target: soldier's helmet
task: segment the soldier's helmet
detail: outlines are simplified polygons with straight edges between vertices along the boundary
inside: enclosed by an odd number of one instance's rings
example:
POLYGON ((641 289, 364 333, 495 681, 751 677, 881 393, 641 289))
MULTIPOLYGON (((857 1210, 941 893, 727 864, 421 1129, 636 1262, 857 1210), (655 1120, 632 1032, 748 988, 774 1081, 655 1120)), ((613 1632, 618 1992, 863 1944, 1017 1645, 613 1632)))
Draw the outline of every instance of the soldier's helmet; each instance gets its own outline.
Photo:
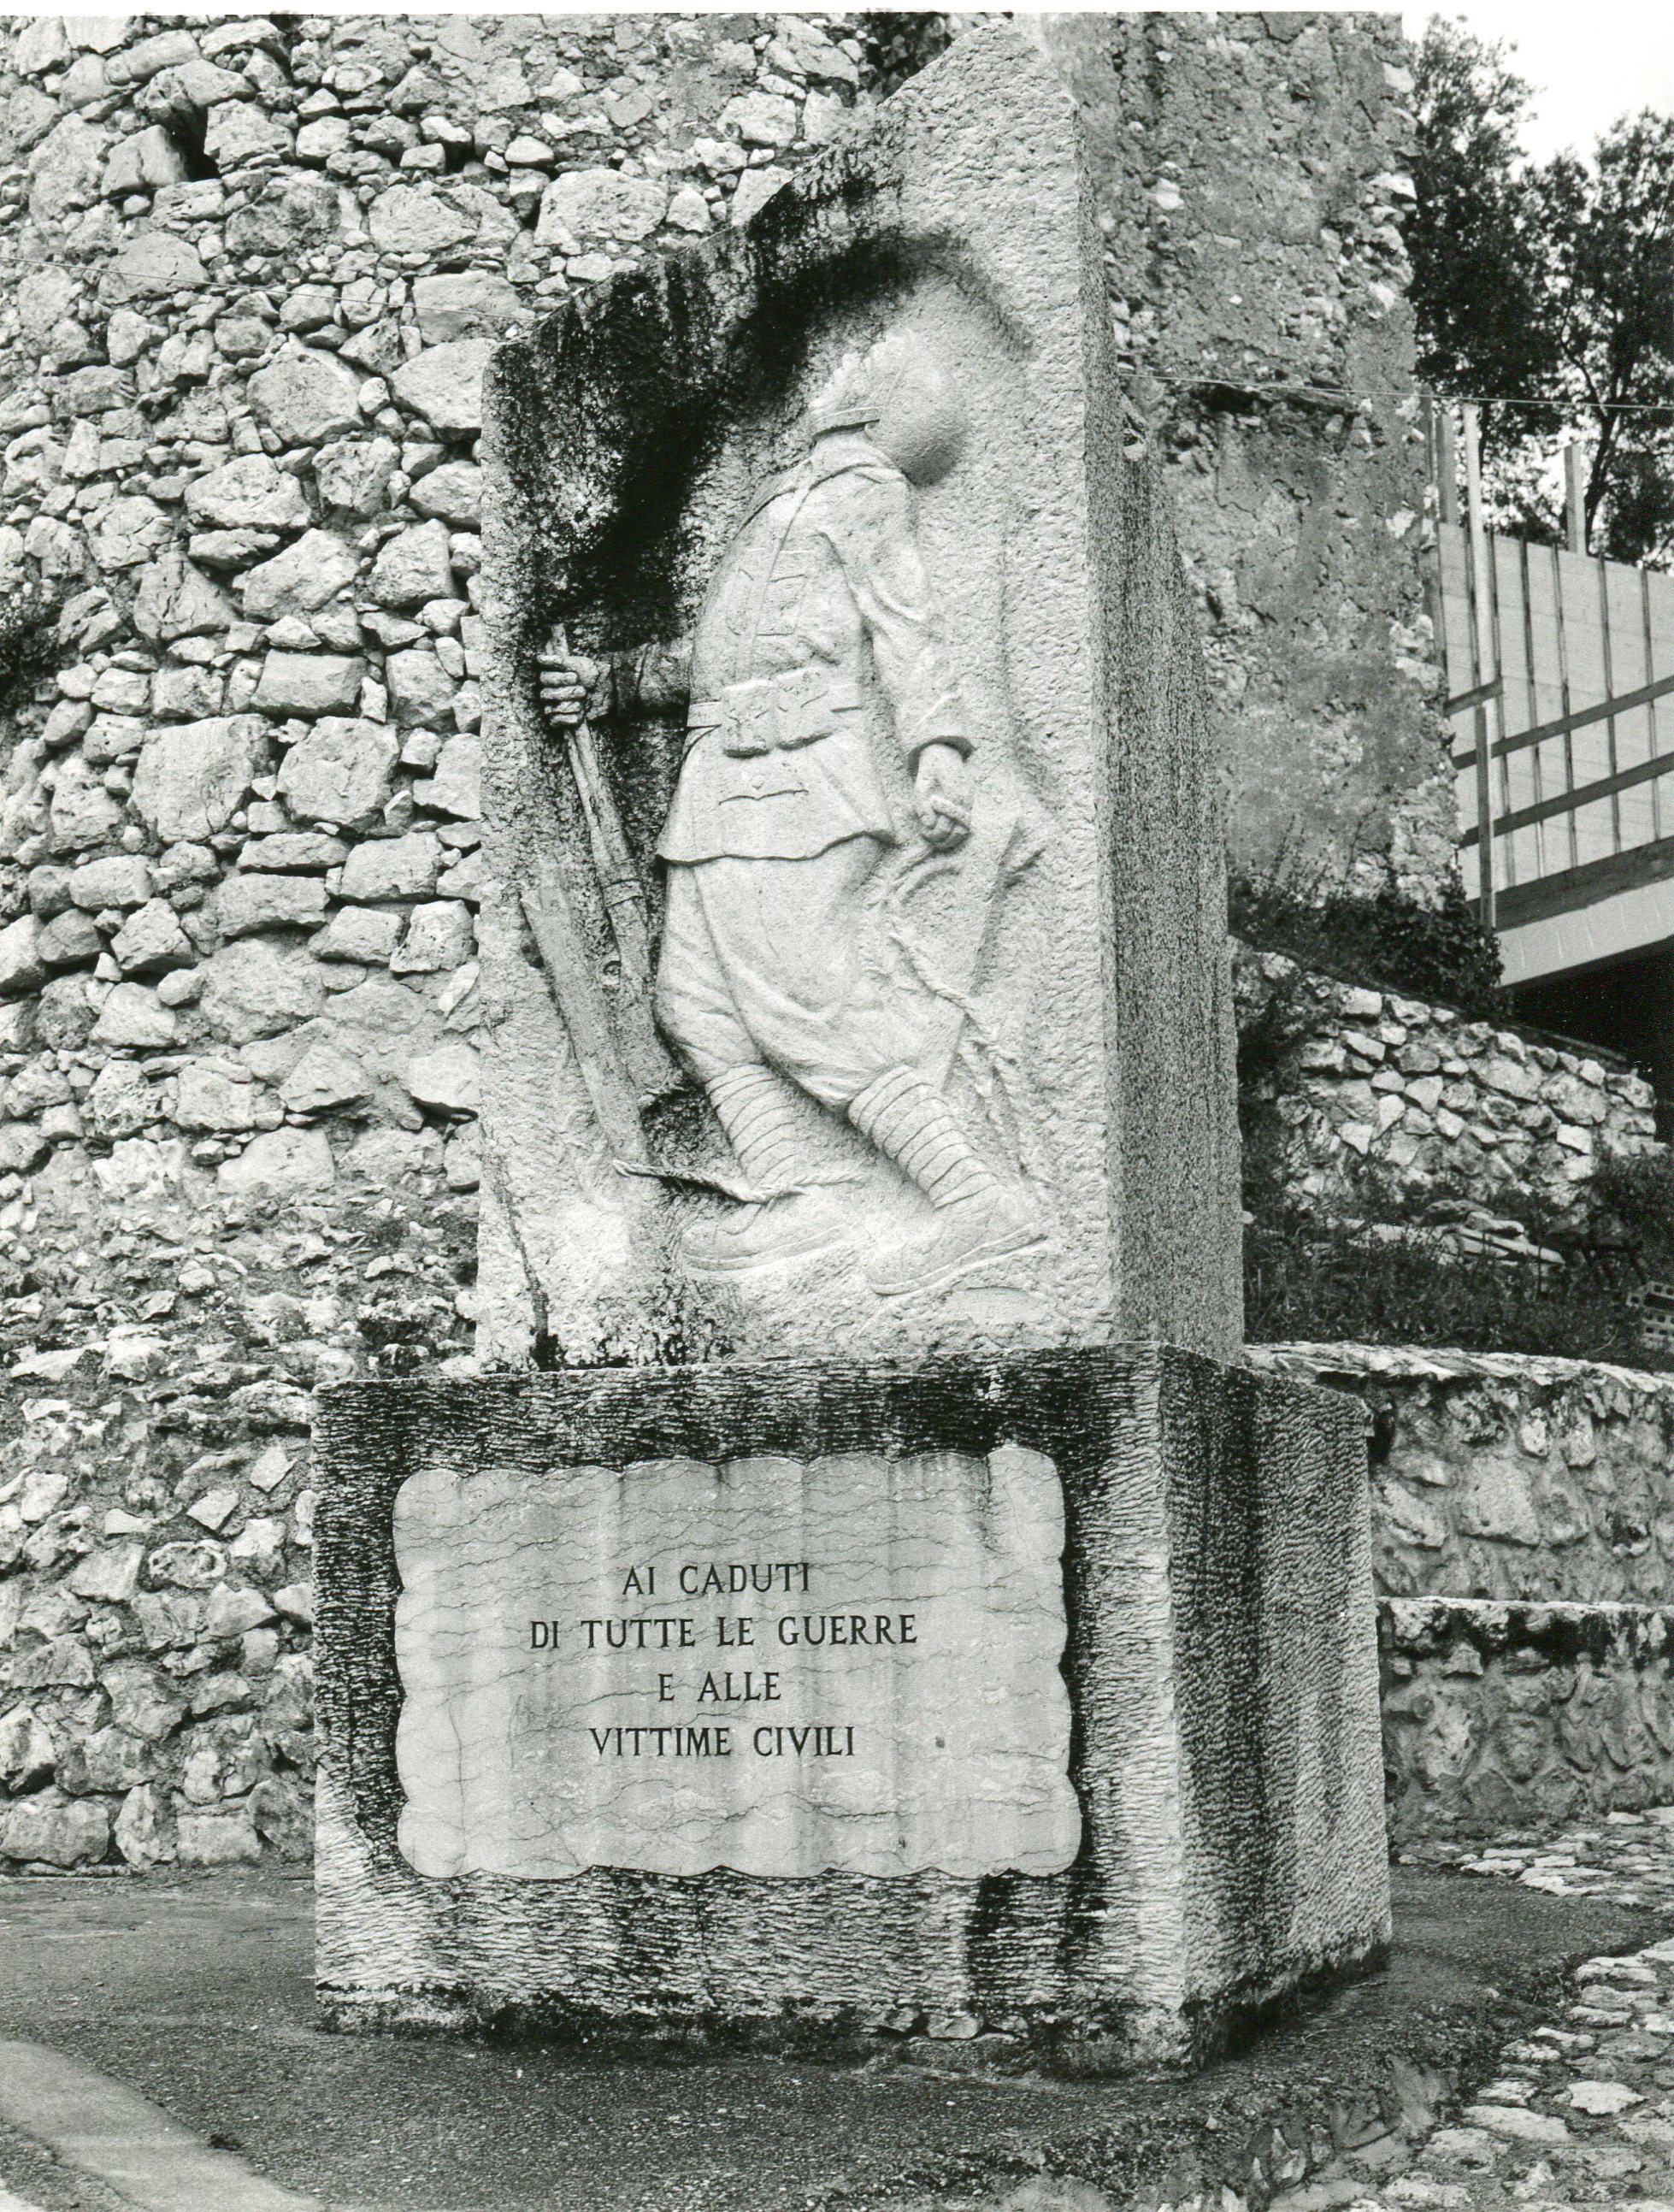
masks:
POLYGON ((913 332, 896 332, 879 340, 864 353, 849 352, 810 405, 810 422, 814 435, 844 428, 864 428, 874 444, 914 483, 932 483, 945 475, 957 459, 967 434, 967 418, 962 400, 932 346, 913 332))

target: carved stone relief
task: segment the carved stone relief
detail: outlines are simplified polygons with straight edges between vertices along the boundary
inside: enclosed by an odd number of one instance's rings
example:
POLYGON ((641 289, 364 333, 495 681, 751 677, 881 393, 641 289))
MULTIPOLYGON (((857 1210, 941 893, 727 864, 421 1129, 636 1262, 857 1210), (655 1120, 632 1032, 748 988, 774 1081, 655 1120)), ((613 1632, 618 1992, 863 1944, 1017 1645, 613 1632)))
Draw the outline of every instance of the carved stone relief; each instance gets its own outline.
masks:
MULTIPOLYGON (((652 654, 629 650, 601 672, 555 637, 543 657, 542 697, 553 727, 572 748, 588 745, 589 690, 617 714, 676 708, 686 726, 679 779, 657 849, 665 872, 662 940, 653 969, 610 829, 592 839, 616 932, 631 1018, 617 1019, 625 1076, 651 1062, 641 1009, 653 1007, 658 1039, 707 1097, 729 1155, 706 1179, 715 1200, 690 1209, 676 1251, 690 1277, 743 1286, 764 1272, 832 1259, 877 1300, 935 1297, 968 1280, 1017 1285, 1049 1250, 1049 1213, 1031 1177, 1021 1069, 981 997, 986 955, 1005 900, 1046 845, 1042 814, 1022 793, 1004 745, 980 743, 919 524, 919 498, 957 469, 969 441, 969 414, 948 345, 901 324, 878 339, 844 349, 806 410, 804 455, 755 484, 715 560, 691 635, 652 654), (834 1148, 839 1127, 859 1139, 834 1148)), ((658 1172, 619 1107, 634 1170, 658 1172)))

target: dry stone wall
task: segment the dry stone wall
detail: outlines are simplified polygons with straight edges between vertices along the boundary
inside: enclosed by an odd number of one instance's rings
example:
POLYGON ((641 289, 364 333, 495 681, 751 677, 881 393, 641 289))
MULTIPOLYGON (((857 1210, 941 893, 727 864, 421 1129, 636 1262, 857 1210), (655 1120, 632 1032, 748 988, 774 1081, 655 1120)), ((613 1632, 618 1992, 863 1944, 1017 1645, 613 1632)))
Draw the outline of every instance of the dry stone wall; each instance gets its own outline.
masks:
MULTIPOLYGON (((739 15, 27 18, 0 27, 0 596, 40 579, 64 601, 53 672, 0 726, 0 1860, 186 1863, 305 1848, 309 1734, 307 1391, 324 1379, 447 1367, 470 1354, 474 1238, 479 374, 496 337, 641 257, 744 218, 875 89, 857 18, 739 15)), ((1416 449, 1398 400, 1407 369, 1395 184, 1404 114, 1389 19, 1107 17, 1096 53, 1051 32, 1102 151, 1113 301, 1143 430, 1166 417, 1175 493, 1246 805, 1307 775, 1419 867, 1425 787, 1422 657, 1409 629, 1416 449), (1222 405, 1214 378, 1331 377, 1354 405, 1222 405), (1278 708, 1287 655, 1308 687, 1295 733, 1278 708)))
POLYGON ((1604 1156, 1631 1157, 1656 1148, 1653 1086, 1631 1067, 1535 1041, 1419 1000, 1305 972, 1284 956, 1239 951, 1234 963, 1240 1032, 1248 1037, 1265 1026, 1279 1049, 1249 1086, 1247 1104, 1268 1108, 1279 1126, 1282 1182, 1296 1200, 1352 1215, 1362 1208, 1369 1182, 1399 1192, 1416 1214, 1427 1197, 1441 1201, 1437 1215, 1515 1217, 1531 1193, 1543 1210, 1558 1218, 1577 1212, 1595 1166, 1604 1156))
POLYGON ((1674 1616, 1665 1606, 1513 1605, 1495 1601, 1428 1598, 1386 1600, 1380 1607, 1383 1726, 1391 1843, 1399 1846, 1444 1838, 1494 1838, 1551 1832, 1568 1821, 1666 1804, 1674 1795, 1674 1616))
POLYGON ((1662 1604, 1674 1597, 1674 1377, 1563 1358, 1339 1344, 1251 1346, 1252 1363, 1357 1396, 1367 1407, 1371 1430, 1375 1574, 1386 1595, 1662 1604))
POLYGON ((41 577, 65 600, 57 672, 9 717, 0 805, 0 1858, 45 1864, 208 1863, 306 1850, 310 1751, 308 1390, 352 1373, 442 1370, 469 1352, 476 1165, 478 383, 496 336, 643 254, 743 217, 856 100, 862 46, 838 21, 731 17, 40 19, 0 31, 0 591, 41 577))
POLYGON ((1321 1343, 1252 1347, 1253 1364, 1357 1396, 1366 1409, 1370 1437, 1374 1570, 1379 1589, 1384 1749, 1392 1841, 1550 1832, 1565 1820, 1669 1802, 1674 1781, 1674 1377, 1557 1358, 1321 1343))

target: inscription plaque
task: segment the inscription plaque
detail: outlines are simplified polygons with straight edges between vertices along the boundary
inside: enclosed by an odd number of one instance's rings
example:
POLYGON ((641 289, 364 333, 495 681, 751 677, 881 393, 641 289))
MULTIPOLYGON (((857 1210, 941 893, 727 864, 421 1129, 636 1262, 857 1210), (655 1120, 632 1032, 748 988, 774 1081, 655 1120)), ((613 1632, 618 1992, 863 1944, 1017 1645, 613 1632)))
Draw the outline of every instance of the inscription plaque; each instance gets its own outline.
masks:
POLYGON ((721 1866, 758 1875, 1057 1873, 1076 1856, 1082 1822, 1068 1772, 1070 1707, 1064 1676, 1063 1497, 1052 1461, 1037 1451, 1003 1446, 986 1454, 931 1453, 560 1467, 538 1491, 524 1470, 424 1471, 404 1482, 396 1499, 397 1661, 404 1698, 397 1741, 402 1853, 420 1875, 567 1878, 597 1866, 693 1875, 721 1866))

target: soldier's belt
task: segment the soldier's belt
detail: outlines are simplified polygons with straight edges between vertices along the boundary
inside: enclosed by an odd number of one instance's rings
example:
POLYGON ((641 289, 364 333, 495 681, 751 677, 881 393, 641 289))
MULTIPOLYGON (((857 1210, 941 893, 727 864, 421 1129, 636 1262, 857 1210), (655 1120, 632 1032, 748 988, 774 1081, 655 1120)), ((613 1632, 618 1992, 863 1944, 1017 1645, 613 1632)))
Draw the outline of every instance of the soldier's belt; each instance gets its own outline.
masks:
POLYGON ((732 757, 748 757, 802 747, 833 732, 838 714, 859 708, 863 702, 857 684, 833 681, 823 669, 810 667, 730 685, 717 701, 692 702, 688 712, 688 747, 712 730, 719 732, 722 750, 732 757))

